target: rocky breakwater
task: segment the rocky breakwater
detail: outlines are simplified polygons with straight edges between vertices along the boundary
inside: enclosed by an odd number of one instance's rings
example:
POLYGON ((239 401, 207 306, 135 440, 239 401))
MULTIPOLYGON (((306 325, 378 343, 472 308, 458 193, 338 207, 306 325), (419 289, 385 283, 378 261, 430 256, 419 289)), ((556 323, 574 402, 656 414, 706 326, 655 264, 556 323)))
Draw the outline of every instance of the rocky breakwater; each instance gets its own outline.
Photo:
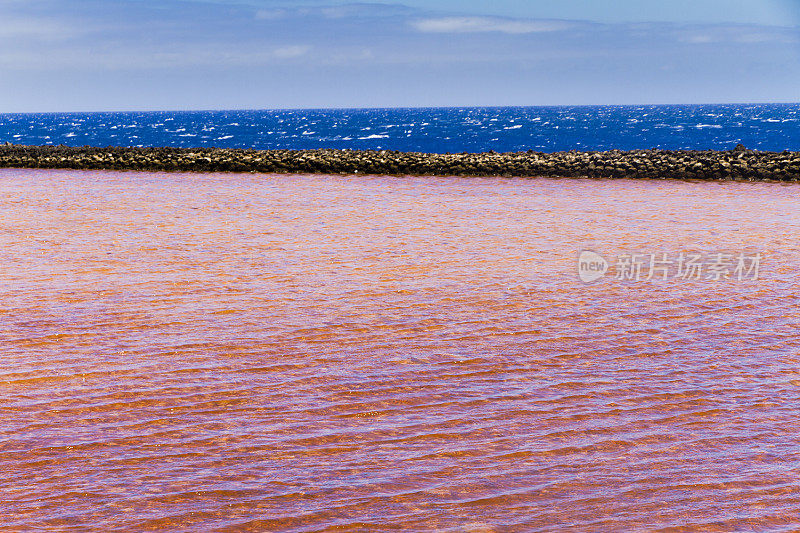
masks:
POLYGON ((352 174, 498 176, 604 177, 608 178, 779 181, 800 181, 800 152, 769 152, 749 150, 740 145, 730 151, 687 151, 647 150, 592 152, 575 151, 552 153, 539 152, 434 154, 391 151, 321 150, 271 150, 155 148, 117 148, 7 145, 0 145, 0 167, 170 171, 352 174))

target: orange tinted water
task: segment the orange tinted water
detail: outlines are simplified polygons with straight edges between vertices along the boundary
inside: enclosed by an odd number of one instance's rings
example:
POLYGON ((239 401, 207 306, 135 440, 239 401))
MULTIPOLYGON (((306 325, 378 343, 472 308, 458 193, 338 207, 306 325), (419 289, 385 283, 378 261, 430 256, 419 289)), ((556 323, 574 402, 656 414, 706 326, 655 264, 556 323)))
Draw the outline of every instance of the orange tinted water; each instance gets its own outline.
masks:
POLYGON ((435 530, 453 531, 796 530, 800 525, 800 312, 800 188, 775 184, 620 181, 170 174, 5 170, 0 173, 0 530, 204 531, 435 530), (758 280, 578 281, 575 260, 582 248, 602 253, 749 250, 764 254, 758 280))

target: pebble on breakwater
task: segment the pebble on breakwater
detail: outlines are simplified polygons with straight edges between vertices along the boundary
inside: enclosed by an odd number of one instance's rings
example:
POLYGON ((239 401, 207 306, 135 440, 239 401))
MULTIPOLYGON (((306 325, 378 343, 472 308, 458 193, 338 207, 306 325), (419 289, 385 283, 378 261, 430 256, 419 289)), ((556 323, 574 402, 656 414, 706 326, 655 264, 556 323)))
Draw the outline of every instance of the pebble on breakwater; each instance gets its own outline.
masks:
POLYGON ((730 151, 646 150, 591 152, 574 151, 553 153, 540 152, 431 154, 383 150, 371 151, 322 149, 318 150, 257 150, 202 148, 158 148, 35 146, 6 145, 0 145, 0 167, 175 171, 346 174, 495 176, 524 177, 540 176, 764 181, 800 181, 800 152, 769 152, 749 150, 740 145, 730 151))

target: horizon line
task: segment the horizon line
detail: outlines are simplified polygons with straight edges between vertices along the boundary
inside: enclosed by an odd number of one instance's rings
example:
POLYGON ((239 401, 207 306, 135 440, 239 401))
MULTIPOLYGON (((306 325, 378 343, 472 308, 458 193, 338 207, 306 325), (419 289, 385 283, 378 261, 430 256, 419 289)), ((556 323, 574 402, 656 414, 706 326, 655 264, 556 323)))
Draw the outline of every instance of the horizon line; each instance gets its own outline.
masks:
POLYGON ((121 113, 194 113, 217 112, 276 112, 299 111, 359 111, 382 110, 417 110, 440 109, 491 109, 524 108, 599 107, 651 107, 674 106, 714 106, 747 105, 761 106, 768 105, 800 105, 800 101, 794 102, 743 102, 710 102, 688 103, 641 103, 619 104, 551 104, 533 105, 529 104, 521 105, 464 105, 420 106, 379 106, 357 107, 348 106, 314 107, 253 108, 247 107, 237 108, 197 109, 138 109, 96 110, 88 111, 84 110, 56 111, 0 111, 0 115, 41 115, 64 114, 98 114, 121 113))

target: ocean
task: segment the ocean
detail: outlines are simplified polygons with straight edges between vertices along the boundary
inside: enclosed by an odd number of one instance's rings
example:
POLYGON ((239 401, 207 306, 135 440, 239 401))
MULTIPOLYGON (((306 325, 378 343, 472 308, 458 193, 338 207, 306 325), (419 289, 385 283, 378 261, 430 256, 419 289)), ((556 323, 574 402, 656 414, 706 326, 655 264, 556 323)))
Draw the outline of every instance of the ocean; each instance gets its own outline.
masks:
POLYGON ((26 145, 210 147, 256 149, 378 149, 438 153, 534 150, 544 152, 575 150, 597 151, 615 149, 731 149, 739 142, 752 149, 775 151, 800 150, 800 104, 731 104, 727 105, 678 105, 442 108, 230 111, 184 111, 85 113, 0 114, 0 141, 26 145))

